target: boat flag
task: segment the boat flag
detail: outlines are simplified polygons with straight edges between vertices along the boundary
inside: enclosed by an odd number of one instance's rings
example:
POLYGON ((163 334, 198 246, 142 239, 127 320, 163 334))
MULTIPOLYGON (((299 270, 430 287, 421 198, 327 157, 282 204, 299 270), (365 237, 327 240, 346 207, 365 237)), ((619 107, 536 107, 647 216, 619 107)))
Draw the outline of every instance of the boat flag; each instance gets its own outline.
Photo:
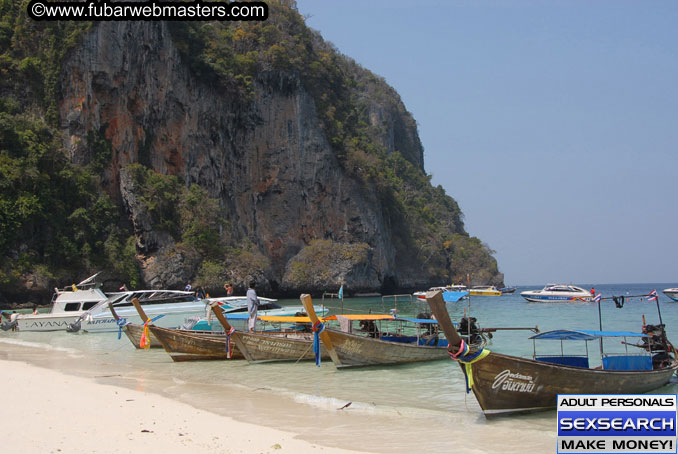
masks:
POLYGON ((594 302, 600 302, 601 300, 602 296, 600 293, 596 295, 593 299, 594 302))
POLYGON ((658 295, 656 291, 657 290, 653 290, 648 296, 648 301, 657 301, 658 299, 658 295))
POLYGON ((339 291, 338 292, 338 297, 339 299, 343 299, 343 283, 340 287, 339 291))

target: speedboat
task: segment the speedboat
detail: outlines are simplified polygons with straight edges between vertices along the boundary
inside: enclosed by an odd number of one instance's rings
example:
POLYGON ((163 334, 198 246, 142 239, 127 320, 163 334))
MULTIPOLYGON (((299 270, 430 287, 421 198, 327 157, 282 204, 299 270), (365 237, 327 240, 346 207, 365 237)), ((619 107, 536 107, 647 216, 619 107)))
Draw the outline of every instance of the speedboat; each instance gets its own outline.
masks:
POLYGON ((422 291, 414 292, 413 294, 419 301, 424 302, 426 301, 426 293, 434 291, 441 291, 445 302, 457 302, 462 299, 468 296, 469 292, 467 291, 467 287, 463 285, 456 285, 452 284, 447 286, 431 287, 426 291, 422 291))
POLYGON ((675 301, 678 301, 678 288, 670 288, 662 290, 664 291, 662 292, 668 297, 675 301))
POLYGON ((484 286, 476 286, 472 287, 469 291, 470 295, 477 296, 499 296, 503 293, 494 286, 490 286, 486 285, 484 286))
POLYGON ((566 284, 548 284, 541 290, 533 290, 521 292, 521 296, 530 302, 563 302, 590 301, 594 296, 587 290, 577 286, 566 284))
POLYGON ((19 331, 62 331, 91 309, 108 300, 108 296, 99 288, 100 284, 94 281, 99 272, 81 282, 61 289, 55 288, 51 303, 51 309, 49 313, 29 314, 20 314, 17 319, 17 327, 19 331))
POLYGON ((124 323, 131 323, 142 324, 147 320, 142 320, 132 302, 133 298, 137 298, 147 316, 152 319, 155 325, 168 328, 178 327, 190 318, 204 316, 209 306, 208 299, 198 299, 193 292, 173 290, 138 290, 112 293, 108 295, 108 300, 92 308, 86 313, 79 317, 69 331, 77 331, 81 329, 87 332, 110 332, 119 330, 119 323, 114 317, 110 309, 111 304, 119 319, 124 323))
POLYGON ((508 294, 512 294, 516 291, 517 287, 505 287, 498 290, 503 294, 501 295, 508 294))

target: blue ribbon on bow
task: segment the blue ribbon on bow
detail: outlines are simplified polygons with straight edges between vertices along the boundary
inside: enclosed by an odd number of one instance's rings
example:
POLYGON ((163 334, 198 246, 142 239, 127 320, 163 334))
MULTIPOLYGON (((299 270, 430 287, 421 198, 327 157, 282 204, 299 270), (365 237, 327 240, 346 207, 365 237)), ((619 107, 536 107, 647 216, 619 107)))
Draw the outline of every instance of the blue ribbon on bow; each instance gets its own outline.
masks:
POLYGON ((122 330, 123 326, 124 326, 128 323, 126 319, 125 318, 121 318, 117 320, 117 324, 119 328, 118 333, 118 340, 122 339, 121 338, 122 330))
POLYGON ((319 321, 313 325, 313 331, 314 335, 313 340, 313 349, 315 356, 315 362, 316 366, 320 367, 321 363, 320 344, 319 334, 325 330, 325 325, 319 321))

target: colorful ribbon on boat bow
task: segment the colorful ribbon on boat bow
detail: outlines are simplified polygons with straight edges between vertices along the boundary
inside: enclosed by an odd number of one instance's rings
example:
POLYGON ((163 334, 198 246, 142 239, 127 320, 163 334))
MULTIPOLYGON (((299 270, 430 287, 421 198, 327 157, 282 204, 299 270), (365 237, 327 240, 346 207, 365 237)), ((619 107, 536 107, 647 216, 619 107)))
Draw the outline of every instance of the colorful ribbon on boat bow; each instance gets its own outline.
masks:
POLYGON ((321 361, 320 347, 320 343, 319 334, 325 330, 325 325, 318 320, 317 322, 313 324, 312 330, 314 334, 313 341, 313 351, 315 355, 315 360, 316 366, 320 367, 321 361))
POLYGON ((231 339, 231 335, 235 332, 235 329, 231 326, 229 331, 226 334, 226 349, 227 359, 231 359, 232 355, 231 339))
POLYGON ((125 318, 121 318, 117 320, 117 324, 119 328, 118 333, 118 340, 120 340, 121 339, 122 329, 128 322, 127 321, 125 318))
POLYGON ((473 353, 469 354, 470 348, 463 338, 456 353, 448 352, 452 360, 458 361, 464 365, 467 394, 471 390, 474 384, 472 369, 471 365, 474 363, 483 359, 491 353, 489 350, 483 348, 473 353))
POLYGON ((150 347, 150 335, 148 327, 148 325, 151 321, 149 318, 144 324, 142 335, 140 341, 140 348, 147 349, 151 348, 150 347))

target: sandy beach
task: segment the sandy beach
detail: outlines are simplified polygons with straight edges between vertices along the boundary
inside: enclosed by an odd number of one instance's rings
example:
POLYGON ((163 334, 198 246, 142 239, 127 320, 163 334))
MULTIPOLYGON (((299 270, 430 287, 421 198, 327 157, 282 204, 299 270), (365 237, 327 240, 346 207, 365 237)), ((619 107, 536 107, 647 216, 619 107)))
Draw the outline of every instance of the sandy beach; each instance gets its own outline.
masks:
POLYGON ((156 394, 96 383, 90 379, 73 376, 16 361, 0 361, 0 381, 3 385, 3 404, 0 408, 3 435, 2 448, 3 452, 40 453, 129 453, 133 452, 164 453, 325 453, 336 454, 357 452, 321 446, 294 438, 296 434, 235 420, 231 418, 200 410, 156 394))

